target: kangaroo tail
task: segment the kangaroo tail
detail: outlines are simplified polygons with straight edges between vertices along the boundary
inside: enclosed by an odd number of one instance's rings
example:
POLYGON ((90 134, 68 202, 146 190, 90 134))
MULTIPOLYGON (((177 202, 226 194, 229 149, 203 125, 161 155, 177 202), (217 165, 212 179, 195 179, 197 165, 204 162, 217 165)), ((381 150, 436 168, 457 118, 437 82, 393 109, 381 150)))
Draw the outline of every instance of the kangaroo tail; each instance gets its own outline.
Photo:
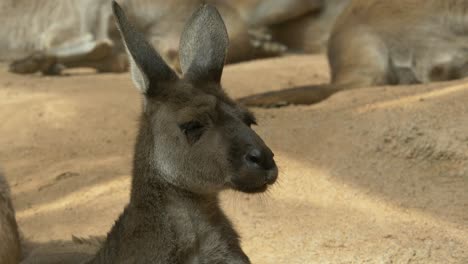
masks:
POLYGON ((322 85, 313 85, 297 87, 289 89, 264 93, 241 98, 237 100, 246 106, 261 107, 279 107, 292 104, 297 105, 307 105, 317 103, 329 97, 333 94, 343 89, 345 87, 331 84, 324 84, 322 85))

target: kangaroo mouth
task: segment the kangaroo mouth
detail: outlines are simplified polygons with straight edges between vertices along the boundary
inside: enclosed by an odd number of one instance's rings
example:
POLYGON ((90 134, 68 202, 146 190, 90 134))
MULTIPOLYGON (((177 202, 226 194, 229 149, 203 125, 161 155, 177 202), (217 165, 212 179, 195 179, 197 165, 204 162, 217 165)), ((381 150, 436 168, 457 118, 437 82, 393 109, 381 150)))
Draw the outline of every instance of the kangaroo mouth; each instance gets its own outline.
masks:
POLYGON ((235 177, 231 180, 232 188, 239 191, 246 193, 261 193, 267 190, 269 186, 275 184, 278 174, 278 170, 276 166, 274 168, 267 170, 253 170, 241 171, 239 176, 235 177))
POLYGON ((265 185, 257 187, 243 186, 237 186, 235 189, 244 193, 254 194, 255 193, 260 193, 264 192, 268 189, 268 185, 267 184, 263 184, 265 185))

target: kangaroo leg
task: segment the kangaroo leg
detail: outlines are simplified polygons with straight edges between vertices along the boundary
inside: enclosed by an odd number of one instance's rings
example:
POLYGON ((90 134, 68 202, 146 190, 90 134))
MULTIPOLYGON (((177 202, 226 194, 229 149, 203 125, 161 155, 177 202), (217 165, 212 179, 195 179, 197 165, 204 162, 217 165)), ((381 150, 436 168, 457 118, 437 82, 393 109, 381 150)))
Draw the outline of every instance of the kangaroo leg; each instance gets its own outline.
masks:
POLYGON ((81 58, 80 56, 64 58, 65 59, 61 61, 59 57, 59 62, 67 68, 91 68, 101 73, 112 72, 116 73, 128 71, 129 66, 129 62, 127 56, 124 52, 120 52, 115 50, 108 55, 104 57, 82 56, 81 58))
POLYGON ((110 41, 103 40, 99 41, 86 41, 73 43, 59 47, 53 48, 46 52, 37 52, 23 59, 15 61, 10 65, 10 71, 15 73, 24 74, 34 73, 39 71, 45 74, 51 74, 55 75, 60 73, 63 68, 73 68, 86 67, 93 68, 100 72, 122 72, 128 70, 128 63, 125 57, 117 52, 110 41))
POLYGON ((398 84, 405 85, 418 84, 422 83, 416 76, 412 68, 408 67, 397 67, 393 69, 395 75, 397 76, 398 80, 398 84))
MULTIPOLYGON (((57 57, 48 55, 43 52, 38 51, 24 58, 17 60, 13 61, 9 66, 9 71, 14 73, 21 74, 32 74, 38 72, 38 71, 43 72, 48 72, 52 73, 51 71, 57 64, 57 57)), ((59 74, 61 71, 56 72, 59 74)))
POLYGON ((48 52, 48 51, 54 47, 60 47, 67 43, 71 43, 83 37, 91 37, 89 36, 84 36, 80 32, 79 27, 76 26, 78 22, 77 14, 73 12, 74 8, 73 4, 70 2, 65 2, 64 12, 70 11, 69 15, 64 20, 57 23, 51 22, 49 28, 39 36, 38 40, 39 42, 39 46, 35 52, 25 58, 14 61, 10 66, 10 71, 17 73, 29 74, 39 71, 53 74, 54 72, 59 73, 61 68, 56 65, 57 58, 48 52))
POLYGON ((454 60, 444 63, 440 63, 432 66, 429 73, 429 77, 430 81, 442 81, 459 79, 468 77, 468 59, 461 57, 453 59, 454 60))
POLYGON ((53 48, 47 51, 42 52, 40 51, 34 53, 25 58, 14 61, 10 64, 9 71, 20 74, 31 74, 39 71, 47 75, 56 75, 60 74, 62 69, 67 67, 70 68, 84 66, 90 61, 96 61, 104 58, 112 53, 112 47, 109 43, 103 42, 98 43, 96 42, 85 42, 79 44, 75 43, 63 47, 53 48))
POLYGON ((114 56, 113 42, 108 39, 108 32, 110 13, 110 7, 108 8, 100 8, 99 16, 100 20, 97 26, 91 26, 87 24, 89 19, 87 16, 90 11, 93 15, 93 10, 80 10, 81 20, 73 16, 62 24, 57 24, 45 33, 41 40, 43 48, 28 57, 13 62, 10 66, 10 71, 22 74, 27 74, 40 71, 44 74, 48 74, 55 75, 60 74, 62 69, 66 68, 83 67, 91 67, 101 71, 125 71, 127 67, 121 60, 122 56, 114 56), (77 27, 78 20, 81 21, 81 26, 77 27))
POLYGON ((67 47, 62 49, 54 50, 51 54, 57 58, 57 63, 61 64, 68 68, 88 67, 93 68, 101 72, 121 72, 126 70, 127 66, 125 61, 120 61, 122 57, 119 52, 110 41, 111 40, 105 40, 87 42, 80 45, 67 47))
POLYGON ((274 92, 270 92, 242 98, 239 101, 248 106, 278 106, 292 104, 312 104, 323 100, 335 93, 342 90, 362 87, 366 87, 381 84, 388 84, 396 82, 396 77, 392 70, 390 62, 390 58, 386 47, 381 40, 375 37, 370 33, 356 31, 345 32, 337 35, 331 39, 328 55, 330 63, 332 79, 332 84, 328 85, 310 86, 290 89, 274 92))
MULTIPOLYGON (((20 74, 31 74, 39 71, 52 74, 54 73, 53 68, 57 70, 55 73, 60 74, 60 70, 57 66, 57 56, 55 56, 59 54, 54 54, 54 44, 60 42, 58 36, 63 32, 65 32, 65 26, 56 26, 52 28, 41 37, 41 44, 42 48, 35 52, 29 55, 24 58, 13 61, 10 65, 9 70, 12 72, 20 74)), ((59 44, 55 44, 55 46, 61 47, 64 46, 76 45, 81 42, 90 40, 92 36, 86 35, 79 38, 72 38, 68 41, 64 43, 59 44)), ((72 36, 67 36, 71 33, 69 32, 61 37, 67 38, 72 36)))
POLYGON ((283 22, 303 15, 310 12, 319 10, 321 8, 325 5, 325 1, 321 0, 271 0, 267 1, 260 1, 252 10, 248 15, 248 19, 251 25, 267 25, 278 24, 283 22))

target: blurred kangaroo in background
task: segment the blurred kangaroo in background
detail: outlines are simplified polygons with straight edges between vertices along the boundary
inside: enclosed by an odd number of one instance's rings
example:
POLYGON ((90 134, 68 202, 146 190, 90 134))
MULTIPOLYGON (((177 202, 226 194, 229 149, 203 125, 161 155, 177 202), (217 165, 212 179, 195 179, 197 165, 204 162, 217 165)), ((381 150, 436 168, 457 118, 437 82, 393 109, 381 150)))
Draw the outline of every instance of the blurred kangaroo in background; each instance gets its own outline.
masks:
POLYGON ((240 99, 244 104, 252 106, 270 106, 288 104, 311 104, 322 100, 339 91, 355 88, 382 85, 414 84, 457 79, 468 76, 468 0, 394 0, 390 1, 372 0, 353 0, 340 16, 335 25, 328 44, 328 56, 331 73, 331 84, 303 87, 251 96, 240 99))
POLYGON ((327 43, 331 30, 337 18, 351 0, 246 0, 223 0, 232 4, 238 11, 249 25, 259 26, 263 26, 267 28, 270 36, 273 40, 286 46, 290 52, 320 53, 326 51, 327 43))
POLYGON ((21 256, 21 249, 19 233, 17 224, 15 216, 15 212, 11 200, 11 196, 9 187, 1 171, 0 172, 0 263, 5 264, 14 264, 19 263, 21 256))
POLYGON ((23 0, 5 0, 0 3, 0 22, 2 26, 0 33, 0 60, 10 61, 26 58, 13 63, 10 70, 17 73, 32 73, 38 71, 51 74, 60 72, 59 65, 93 67, 100 71, 123 71, 127 67, 125 61, 119 61, 117 57, 112 55, 112 42, 108 39, 110 10, 108 0, 37 0, 33 1, 23 0))
MULTIPOLYGON (((89 67, 94 68, 101 72, 119 72, 127 70, 128 66, 124 50, 116 29, 112 20, 109 0, 37 0, 32 2, 27 0, 8 0, 0 5, 0 22, 4 23, 3 29, 0 33, 0 60, 17 60, 11 66, 11 71, 18 73, 32 73, 40 71, 46 74, 59 74, 62 67, 89 67)), ((177 54, 180 36, 184 24, 196 8, 205 1, 199 0, 119 0, 123 7, 134 21, 137 28, 142 31, 150 42, 174 68, 179 69, 179 63, 177 54)), ((231 41, 231 47, 227 57, 227 63, 234 62, 260 57, 276 55, 285 51, 284 45, 274 43, 268 35, 263 34, 243 19, 238 9, 234 8, 235 1, 212 0, 208 1, 217 6, 227 24, 228 31, 231 41)))
MULTIPOLYGON (((109 0, 37 0, 32 2, 25 0, 7 0, 0 4, 0 21, 4 25, 0 35, 0 60, 16 60, 11 66, 10 70, 17 73, 32 73, 40 71, 46 74, 59 74, 63 68, 90 67, 102 72, 119 72, 128 70, 128 62, 110 14, 109 0)), ((296 51, 321 52, 333 22, 345 0, 206 0, 217 7, 226 23, 231 44, 227 59, 227 63, 283 54, 289 46, 296 51)), ((144 33, 151 43, 171 66, 180 71, 180 66, 177 55, 180 35, 184 24, 193 11, 204 1, 200 0, 119 0, 121 4, 135 23, 136 27, 144 33)))

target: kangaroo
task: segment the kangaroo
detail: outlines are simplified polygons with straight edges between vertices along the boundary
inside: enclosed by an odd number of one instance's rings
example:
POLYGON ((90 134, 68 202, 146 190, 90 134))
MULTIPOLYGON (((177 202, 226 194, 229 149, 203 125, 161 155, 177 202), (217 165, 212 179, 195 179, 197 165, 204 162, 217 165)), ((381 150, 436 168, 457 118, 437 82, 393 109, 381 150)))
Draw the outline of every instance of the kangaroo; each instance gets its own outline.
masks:
POLYGON ((131 70, 134 82, 143 95, 143 106, 134 157, 130 202, 109 233, 102 247, 89 263, 249 263, 249 259, 241 249, 238 235, 218 204, 218 192, 228 188, 250 193, 262 192, 275 182, 278 172, 271 151, 262 140, 250 127, 255 121, 253 115, 230 99, 222 90, 220 82, 228 44, 227 32, 220 15, 214 6, 202 5, 189 20, 182 33, 179 52, 183 77, 179 78, 128 20, 120 6, 113 1, 113 11, 131 62, 131 70))
POLYGON ((302 14, 301 16, 293 17, 283 23, 278 24, 274 24, 271 26, 272 38, 286 46, 289 51, 296 51, 308 53, 322 53, 326 51, 328 41, 332 28, 338 17, 351 0, 327 0, 315 9, 311 9, 306 13, 302 14))
POLYGON ((37 243, 25 240, 21 237, 18 225, 16 220, 14 208, 12 204, 10 189, 4 176, 0 170, 0 264, 16 264, 20 263, 27 264, 35 264, 46 263, 50 264, 57 263, 76 263, 83 260, 89 259, 96 250, 97 238, 90 238, 85 241, 76 238, 71 242, 66 242, 58 241, 50 242, 48 246, 41 245, 37 243))
POLYGON ((15 213, 12 205, 10 191, 9 187, 1 171, 0 172, 0 263, 5 264, 14 264, 19 263, 21 256, 21 249, 20 238, 17 223, 15 217, 15 213))
POLYGON ((109 0, 39 0, 32 2, 24 0, 8 0, 2 2, 0 12, 0 20, 3 29, 0 33, 0 60, 10 61, 15 60, 10 67, 10 71, 18 73, 32 73, 39 71, 48 74, 59 74, 62 65, 72 66, 78 61, 82 61, 81 65, 88 67, 94 67, 101 71, 125 71, 126 64, 117 56, 111 56, 112 50, 112 44, 108 37, 107 20, 110 16, 109 0), (33 54, 24 59, 21 58, 33 54))
MULTIPOLYGON (((27 74, 40 71, 45 74, 59 74, 64 68, 85 67, 93 68, 100 72, 119 72, 126 71, 128 67, 124 48, 120 40, 117 29, 113 26, 109 0, 39 0, 32 3, 24 0, 6 1, 0 14, 0 21, 4 21, 5 29, 0 35, 0 59, 7 60, 14 60, 10 67, 11 72, 27 74)), ((119 0, 121 4, 131 18, 136 21, 135 26, 144 33, 149 41, 160 53, 165 60, 176 70, 180 70, 177 53, 178 49, 178 41, 184 25, 187 19, 204 0, 176 0, 172 1, 158 0, 119 0)), ((227 62, 231 63, 266 56, 274 56, 282 53, 286 50, 284 46, 271 40, 268 36, 243 20, 237 9, 232 7, 236 2, 219 0, 212 0, 208 1, 218 8, 227 25, 229 35, 231 39, 231 47, 228 53, 227 62)))
POLYGON ((249 25, 258 26, 268 26, 280 24, 302 16, 311 13, 315 12, 323 8, 327 4, 322 0, 216 0, 219 2, 227 2, 237 10, 242 17, 249 25))
POLYGON ((368 0, 353 0, 340 16, 334 26, 328 45, 328 57, 331 73, 331 84, 308 87, 302 87, 241 98, 240 101, 249 106, 272 106, 282 104, 310 104, 318 102, 339 91, 362 87, 385 85, 414 84, 457 79, 466 77, 468 72, 468 12, 468 0, 398 0, 390 1, 368 0))

